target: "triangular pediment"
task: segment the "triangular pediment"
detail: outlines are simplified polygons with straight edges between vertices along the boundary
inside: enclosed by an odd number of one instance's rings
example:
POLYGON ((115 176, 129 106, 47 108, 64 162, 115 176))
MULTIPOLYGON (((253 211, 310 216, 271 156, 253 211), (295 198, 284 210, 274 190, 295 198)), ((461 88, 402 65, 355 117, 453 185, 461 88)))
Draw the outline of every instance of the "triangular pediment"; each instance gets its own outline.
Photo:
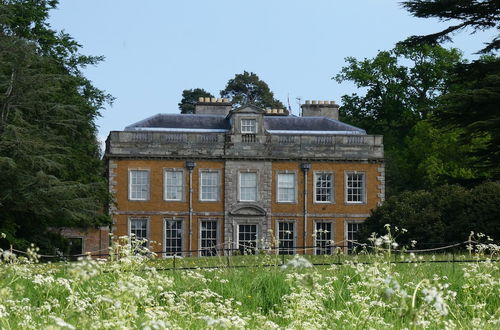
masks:
POLYGON ((266 215, 266 211, 261 207, 257 205, 252 204, 250 205, 239 205, 234 207, 229 213, 234 216, 264 216, 266 215))
POLYGON ((238 108, 231 110, 230 115, 232 114, 243 113, 247 113, 264 114, 266 113, 265 110, 252 104, 246 104, 238 108))

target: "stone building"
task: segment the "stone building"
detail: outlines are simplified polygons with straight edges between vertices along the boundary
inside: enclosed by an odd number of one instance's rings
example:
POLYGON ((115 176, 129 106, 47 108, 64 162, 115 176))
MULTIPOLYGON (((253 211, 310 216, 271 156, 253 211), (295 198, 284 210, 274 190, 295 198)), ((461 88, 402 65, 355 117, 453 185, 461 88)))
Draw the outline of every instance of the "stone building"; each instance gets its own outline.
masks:
POLYGON ((324 254, 332 251, 333 246, 347 246, 347 240, 355 240, 360 224, 384 198, 384 165, 382 136, 368 134, 362 129, 338 121, 338 105, 328 101, 307 101, 302 106, 302 117, 292 116, 282 109, 262 109, 250 104, 233 110, 229 100, 201 98, 196 106, 195 114, 158 114, 126 127, 123 131, 112 131, 106 142, 106 157, 108 165, 110 192, 114 194, 115 202, 110 208, 113 219, 112 233, 119 236, 132 234, 162 244, 152 249, 163 255, 211 255, 223 253, 222 248, 251 252, 264 245, 277 247, 277 253, 287 254, 304 253, 324 254))

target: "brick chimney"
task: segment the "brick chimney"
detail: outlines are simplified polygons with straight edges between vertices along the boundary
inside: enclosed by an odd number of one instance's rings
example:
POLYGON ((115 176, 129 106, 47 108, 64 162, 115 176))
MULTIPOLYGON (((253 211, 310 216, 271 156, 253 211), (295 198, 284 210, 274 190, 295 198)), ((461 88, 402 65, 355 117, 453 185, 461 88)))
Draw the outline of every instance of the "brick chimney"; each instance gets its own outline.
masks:
POLYGON ((200 97, 197 102, 195 106, 195 114, 223 115, 228 115, 230 110, 232 109, 232 105, 228 98, 218 98, 200 97))
POLYGON ((302 111, 302 116, 305 117, 315 116, 318 117, 326 117, 331 119, 338 120, 339 114, 339 105, 334 102, 336 101, 318 101, 314 100, 312 101, 306 100, 305 103, 301 105, 302 111))

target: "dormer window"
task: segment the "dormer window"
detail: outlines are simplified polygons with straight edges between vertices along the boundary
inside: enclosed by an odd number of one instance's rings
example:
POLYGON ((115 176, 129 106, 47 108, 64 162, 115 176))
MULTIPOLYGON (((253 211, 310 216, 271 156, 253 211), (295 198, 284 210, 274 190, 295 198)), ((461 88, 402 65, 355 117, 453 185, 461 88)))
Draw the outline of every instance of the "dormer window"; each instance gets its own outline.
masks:
POLYGON ((256 134, 257 131, 256 126, 256 119, 242 119, 241 122, 241 130, 242 134, 256 134))

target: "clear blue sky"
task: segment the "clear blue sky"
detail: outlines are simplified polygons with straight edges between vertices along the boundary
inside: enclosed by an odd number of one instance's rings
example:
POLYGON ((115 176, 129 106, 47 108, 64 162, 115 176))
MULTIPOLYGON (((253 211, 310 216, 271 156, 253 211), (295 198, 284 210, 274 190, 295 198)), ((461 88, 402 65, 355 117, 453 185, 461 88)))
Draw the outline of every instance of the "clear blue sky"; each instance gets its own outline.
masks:
MULTIPOLYGON (((103 55, 107 59, 99 65, 85 70, 86 75, 95 85, 117 97, 114 105, 102 111, 103 116, 98 120, 100 140, 105 139, 111 130, 121 130, 128 125, 157 113, 178 113, 178 105, 183 89, 203 88, 217 96, 228 80, 244 70, 254 72, 270 86, 276 97, 286 104, 288 94, 294 113, 299 113, 296 98, 340 101, 342 95, 356 92, 351 84, 339 84, 331 79, 344 65, 344 57, 371 58, 379 51, 391 49, 395 43, 411 35, 431 33, 448 26, 448 22, 440 23, 434 20, 413 18, 394 0, 246 0, 179 0, 175 1, 145 0, 61 0, 58 9, 51 12, 50 24, 54 29, 66 31, 82 44, 82 54, 103 55)), ((451 46, 462 49, 466 58, 475 58, 474 52, 480 49, 484 41, 490 38, 488 34, 459 33, 451 46)))

